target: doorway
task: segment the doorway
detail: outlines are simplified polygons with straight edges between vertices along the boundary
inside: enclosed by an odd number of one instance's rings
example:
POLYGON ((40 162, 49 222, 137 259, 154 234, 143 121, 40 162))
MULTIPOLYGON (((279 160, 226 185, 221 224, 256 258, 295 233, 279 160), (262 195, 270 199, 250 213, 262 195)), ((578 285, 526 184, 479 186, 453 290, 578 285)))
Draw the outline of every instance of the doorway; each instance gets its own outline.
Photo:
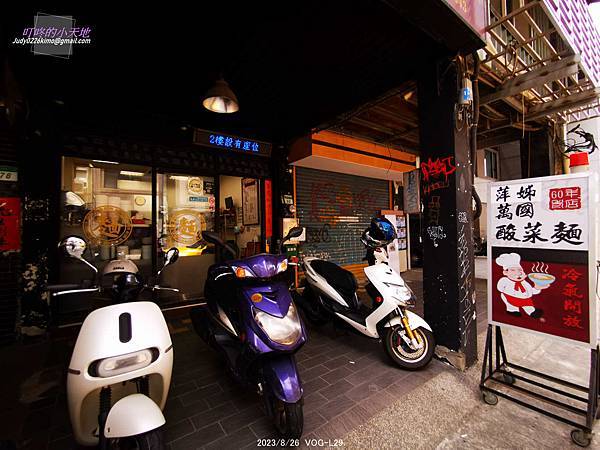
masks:
POLYGON ((219 184, 220 188, 219 212, 220 216, 219 225, 219 231, 223 239, 237 249, 241 258, 259 254, 262 250, 262 229, 260 180, 255 178, 245 178, 233 176, 220 176, 219 184))
POLYGON ((208 268, 215 262, 214 249, 202 239, 202 231, 214 231, 215 217, 215 192, 214 177, 176 173, 157 173, 157 218, 158 266, 162 265, 162 256, 169 248, 178 247, 180 258, 175 265, 164 272, 161 282, 169 286, 177 287, 180 292, 176 294, 165 292, 160 294, 161 304, 196 299, 202 297, 208 268))

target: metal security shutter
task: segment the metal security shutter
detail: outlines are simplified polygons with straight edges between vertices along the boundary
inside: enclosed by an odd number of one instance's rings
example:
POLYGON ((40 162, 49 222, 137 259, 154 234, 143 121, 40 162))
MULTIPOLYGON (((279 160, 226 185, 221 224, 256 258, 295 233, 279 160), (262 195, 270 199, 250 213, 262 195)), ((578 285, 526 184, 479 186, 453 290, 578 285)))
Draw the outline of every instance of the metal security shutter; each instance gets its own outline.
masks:
POLYGON ((296 199, 299 224, 307 229, 306 241, 301 246, 302 254, 310 256, 316 256, 340 264, 360 264, 366 252, 360 240, 361 233, 370 224, 370 219, 384 209, 389 209, 389 198, 388 181, 312 169, 298 167, 296 171, 296 199))

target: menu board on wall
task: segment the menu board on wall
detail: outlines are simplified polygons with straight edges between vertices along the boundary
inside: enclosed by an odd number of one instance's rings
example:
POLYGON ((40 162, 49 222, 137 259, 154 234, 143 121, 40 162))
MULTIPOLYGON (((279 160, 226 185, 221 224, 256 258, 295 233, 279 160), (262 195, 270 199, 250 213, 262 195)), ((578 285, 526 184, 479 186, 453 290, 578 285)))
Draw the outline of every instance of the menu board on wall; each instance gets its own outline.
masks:
POLYGON ((403 209, 406 214, 419 214, 421 209, 420 206, 420 170, 418 169, 403 173, 403 201, 404 205, 403 209))
POLYGON ((595 222, 589 219, 594 212, 590 204, 590 184, 587 174, 575 174, 495 183, 491 184, 488 202, 489 268, 488 275, 488 311, 490 323, 506 325, 576 342, 595 345, 596 335, 596 311, 594 297, 595 265, 589 262, 595 259, 594 237, 590 225, 595 222))
POLYGON ((406 216, 395 216, 396 222, 396 227, 398 242, 398 250, 407 250, 407 243, 406 216))
POLYGON ((250 225, 259 225, 259 190, 258 185, 259 181, 257 179, 243 178, 241 182, 242 184, 242 205, 243 225, 247 226, 250 225))

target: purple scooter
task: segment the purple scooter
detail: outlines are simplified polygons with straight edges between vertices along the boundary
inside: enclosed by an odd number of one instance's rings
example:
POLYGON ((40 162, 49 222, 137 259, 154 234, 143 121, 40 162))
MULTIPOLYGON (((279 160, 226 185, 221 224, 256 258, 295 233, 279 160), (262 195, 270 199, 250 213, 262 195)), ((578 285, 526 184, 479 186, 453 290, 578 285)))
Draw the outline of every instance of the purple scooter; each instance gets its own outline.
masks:
MULTIPOLYGON (((202 232, 203 240, 213 244, 234 259, 215 264, 209 268, 205 289, 206 307, 194 307, 190 313, 196 332, 209 344, 223 354, 231 372, 238 381, 258 391, 263 398, 266 410, 281 437, 288 439, 299 439, 303 430, 302 389, 294 354, 306 341, 305 329, 289 291, 290 279, 287 272, 288 262, 284 255, 261 254, 243 259, 237 259, 237 251, 213 232, 202 232)), ((301 235, 303 228, 297 227, 291 229, 282 242, 301 235)))

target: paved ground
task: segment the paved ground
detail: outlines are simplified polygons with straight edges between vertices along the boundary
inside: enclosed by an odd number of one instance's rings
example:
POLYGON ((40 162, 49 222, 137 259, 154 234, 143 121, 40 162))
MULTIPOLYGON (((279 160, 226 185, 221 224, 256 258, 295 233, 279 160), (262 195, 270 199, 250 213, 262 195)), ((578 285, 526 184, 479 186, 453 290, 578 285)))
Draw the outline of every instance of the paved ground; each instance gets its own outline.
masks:
MULTIPOLYGON (((441 372, 454 370, 437 360, 416 375, 400 370, 390 364, 379 343, 342 329, 326 326, 319 329, 309 329, 309 343, 296 355, 306 395, 304 406, 305 420, 304 437, 342 436, 377 413, 400 396, 423 384, 441 372)), ((272 426, 264 416, 259 398, 255 393, 244 390, 229 378, 220 360, 192 331, 189 319, 183 318, 169 320, 174 343, 175 361, 171 390, 165 413, 167 420, 166 437, 170 450, 225 447, 229 448, 256 447, 257 439, 274 437, 272 426)), ((19 402, 24 427, 17 433, 18 421, 13 420, 15 427, 13 434, 23 448, 71 449, 75 448, 71 435, 62 382, 73 341, 72 337, 55 341, 40 352, 48 351, 42 368, 35 371, 21 387, 21 391, 26 390, 33 401, 28 407, 19 402), (50 384, 40 383, 47 378, 50 384), (41 384, 41 388, 31 389, 41 384)), ((422 296, 421 276, 419 272, 412 272, 406 277, 418 296, 422 296)))
POLYGON ((475 257, 475 274, 476 278, 481 279, 487 279, 487 273, 488 269, 487 264, 488 264, 488 260, 486 256, 479 256, 475 257))
MULTIPOLYGON (((495 406, 489 406, 482 402, 478 387, 481 365, 479 364, 465 373, 445 371, 386 408, 377 415, 345 436, 344 441, 347 448, 477 449, 488 448, 502 449, 581 448, 572 444, 569 434, 572 428, 503 399, 495 406), (412 412, 410 420, 406 420, 406 411, 412 412), (436 405, 433 409, 427 405, 436 405)), ((504 331, 509 359, 516 363, 544 370, 576 383, 588 385, 586 369, 589 359, 589 351, 551 340, 545 340, 515 331, 504 331)), ((485 333, 480 333, 479 338, 480 349, 484 347, 485 333)), ((600 448, 600 442, 597 437, 589 448, 600 448)))
MULTIPOLYGON (((350 448, 405 448, 409 446, 423 448, 481 448, 562 447, 570 444, 568 427, 546 420, 504 401, 494 408, 481 403, 477 387, 479 372, 477 366, 464 374, 436 360, 426 370, 415 373, 404 372, 389 364, 379 344, 349 332, 327 326, 321 329, 310 329, 309 343, 296 355, 305 389, 305 439, 342 439, 350 448), (537 441, 528 440, 528 434, 534 426, 551 428, 537 441)), ((170 396, 165 412, 167 418, 166 435, 170 450, 205 448, 255 448, 258 438, 273 437, 272 427, 264 417, 258 396, 239 387, 228 378, 221 362, 190 329, 189 319, 183 317, 170 320, 175 352, 175 366, 170 396)), ((0 439, 12 439, 19 443, 19 448, 36 449, 74 449, 65 403, 64 373, 73 341, 71 337, 40 344, 1 350, 0 355, 6 367, 14 368, 0 387, 0 398, 5 406, 0 414, 0 439)), ((510 348, 516 342, 515 356, 534 362, 544 360, 545 352, 560 349, 558 374, 570 373, 581 377, 582 370, 567 365, 565 355, 571 356, 571 349, 554 345, 554 341, 536 343, 528 338, 524 343, 507 334, 510 348)), ((480 333, 480 352, 483 347, 481 331, 486 327, 485 283, 478 280, 478 329, 480 333)), ((421 272, 411 270, 405 277, 418 296, 422 298, 421 272)))

